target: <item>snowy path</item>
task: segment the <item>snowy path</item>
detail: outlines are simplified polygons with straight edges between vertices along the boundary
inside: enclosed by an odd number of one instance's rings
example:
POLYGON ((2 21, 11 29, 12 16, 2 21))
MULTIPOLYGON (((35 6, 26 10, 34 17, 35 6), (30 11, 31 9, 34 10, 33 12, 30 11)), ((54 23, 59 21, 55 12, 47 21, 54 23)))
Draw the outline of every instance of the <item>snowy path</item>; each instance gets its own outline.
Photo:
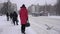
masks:
MULTIPOLYGON (((41 16, 42 17, 38 16, 40 17, 36 17, 29 15, 29 21, 31 25, 31 27, 26 28, 26 34, 60 34, 60 19, 57 19, 44 16, 45 17, 41 16)), ((0 34, 21 34, 21 30, 20 19, 19 21, 19 25, 17 26, 16 24, 15 26, 10 22, 12 21, 6 21, 6 17, 4 16, 0 16, 0 34)))
POLYGON ((29 18, 29 19, 31 23, 32 28, 34 28, 34 29, 37 33, 38 34, 60 34, 60 19, 57 19, 49 18, 46 16, 42 17, 44 16, 39 17, 35 17, 30 15, 29 18))
MULTIPOLYGON (((6 17, 4 16, 0 16, 0 34, 21 34, 21 26, 19 22, 19 25, 15 25, 15 26, 10 22, 12 21, 6 21, 6 17)), ((36 34, 36 33, 31 27, 27 27, 29 28, 26 28, 26 34, 36 34)))
POLYGON ((48 16, 48 18, 60 19, 60 16, 48 16))

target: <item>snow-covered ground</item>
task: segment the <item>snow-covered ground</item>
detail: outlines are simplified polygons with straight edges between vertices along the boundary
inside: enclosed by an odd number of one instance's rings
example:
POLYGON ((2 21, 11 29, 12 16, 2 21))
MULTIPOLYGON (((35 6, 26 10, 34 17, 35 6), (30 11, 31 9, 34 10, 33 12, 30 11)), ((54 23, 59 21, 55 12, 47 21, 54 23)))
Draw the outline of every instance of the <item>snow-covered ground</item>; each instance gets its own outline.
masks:
MULTIPOLYGON (((0 16, 0 34, 21 34, 21 27, 20 22, 19 20, 19 25, 15 25, 15 27, 12 22, 10 21, 12 20, 8 21, 6 20, 6 16, 0 16)), ((26 34, 36 34, 36 32, 32 29, 34 28, 29 27, 27 28, 26 29, 26 34)))
POLYGON ((48 16, 49 18, 60 19, 60 16, 48 16))
MULTIPOLYGON (((45 16, 34 17, 34 16, 29 15, 29 21, 31 25, 30 27, 26 28, 26 34, 60 34, 60 19, 53 18, 45 16)), ((11 21, 12 20, 8 21, 6 20, 6 16, 0 16, 0 34, 21 34, 21 30, 20 19, 19 21, 19 25, 16 25, 14 26, 11 21)), ((18 19, 19 19, 19 18, 18 17, 18 19)))
POLYGON ((60 34, 60 19, 55 19, 58 17, 54 18, 53 18, 45 16, 41 16, 35 17, 30 15, 29 19, 30 18, 29 20, 33 29, 38 33, 36 34, 60 34))

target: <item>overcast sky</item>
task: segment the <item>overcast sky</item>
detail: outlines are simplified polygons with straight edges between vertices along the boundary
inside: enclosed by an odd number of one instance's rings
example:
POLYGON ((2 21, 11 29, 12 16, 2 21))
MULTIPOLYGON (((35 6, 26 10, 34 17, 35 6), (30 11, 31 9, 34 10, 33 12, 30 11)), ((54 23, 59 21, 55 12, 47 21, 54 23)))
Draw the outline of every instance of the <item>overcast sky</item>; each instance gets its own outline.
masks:
MULTIPOLYGON (((47 3, 48 4, 52 4, 52 5, 56 4, 57 0, 9 0, 13 3, 16 3, 17 5, 18 10, 20 8, 22 4, 25 4, 26 6, 27 7, 31 5, 31 4, 35 4, 35 5, 39 3, 39 5, 45 5, 47 3)), ((8 0, 0 0, 0 4, 2 2, 6 2, 8 0)))

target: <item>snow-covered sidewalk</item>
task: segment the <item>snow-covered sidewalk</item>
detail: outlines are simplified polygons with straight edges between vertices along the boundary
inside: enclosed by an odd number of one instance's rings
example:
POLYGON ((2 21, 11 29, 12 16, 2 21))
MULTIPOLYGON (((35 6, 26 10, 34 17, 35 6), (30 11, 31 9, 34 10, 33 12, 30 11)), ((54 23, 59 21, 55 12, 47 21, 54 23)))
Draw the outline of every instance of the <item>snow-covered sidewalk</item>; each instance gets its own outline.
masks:
POLYGON ((60 16, 48 16, 49 18, 60 19, 60 16))
MULTIPOLYGON (((15 26, 10 22, 12 21, 7 21, 6 18, 6 16, 0 16, 0 34, 21 34, 21 27, 20 22, 19 20, 19 25, 15 25, 15 26)), ((27 28, 26 29, 26 34, 36 34, 36 32, 32 29, 34 28, 29 27, 27 28)))
POLYGON ((41 16, 35 17, 30 15, 29 18, 30 21, 32 26, 37 33, 40 34, 60 34, 60 19, 57 19, 53 18, 55 19, 51 18, 50 18, 46 16, 41 16))
MULTIPOLYGON (((54 19, 50 17, 44 16, 35 17, 30 15, 29 16, 29 21, 31 25, 31 26, 26 28, 26 34, 60 34, 60 19, 58 19, 54 18, 54 19)), ((0 16, 0 34, 22 34, 21 31, 20 19, 19 21, 19 25, 15 25, 15 26, 10 22, 12 21, 7 21, 6 18, 6 16, 0 16)), ((18 18, 19 20, 19 17, 18 18)))

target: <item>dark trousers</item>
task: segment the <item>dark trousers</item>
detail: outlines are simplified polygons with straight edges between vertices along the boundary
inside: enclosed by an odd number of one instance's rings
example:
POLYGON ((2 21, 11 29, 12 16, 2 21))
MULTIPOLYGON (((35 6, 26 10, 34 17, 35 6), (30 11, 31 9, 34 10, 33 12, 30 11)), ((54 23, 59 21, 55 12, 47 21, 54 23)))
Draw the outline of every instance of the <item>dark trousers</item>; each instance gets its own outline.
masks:
POLYGON ((21 32, 24 33, 25 33, 25 25, 21 25, 21 32))
POLYGON ((7 21, 9 21, 9 17, 7 17, 7 21))
POLYGON ((13 24, 15 25, 15 22, 17 26, 18 24, 19 23, 15 20, 13 20, 13 24))

